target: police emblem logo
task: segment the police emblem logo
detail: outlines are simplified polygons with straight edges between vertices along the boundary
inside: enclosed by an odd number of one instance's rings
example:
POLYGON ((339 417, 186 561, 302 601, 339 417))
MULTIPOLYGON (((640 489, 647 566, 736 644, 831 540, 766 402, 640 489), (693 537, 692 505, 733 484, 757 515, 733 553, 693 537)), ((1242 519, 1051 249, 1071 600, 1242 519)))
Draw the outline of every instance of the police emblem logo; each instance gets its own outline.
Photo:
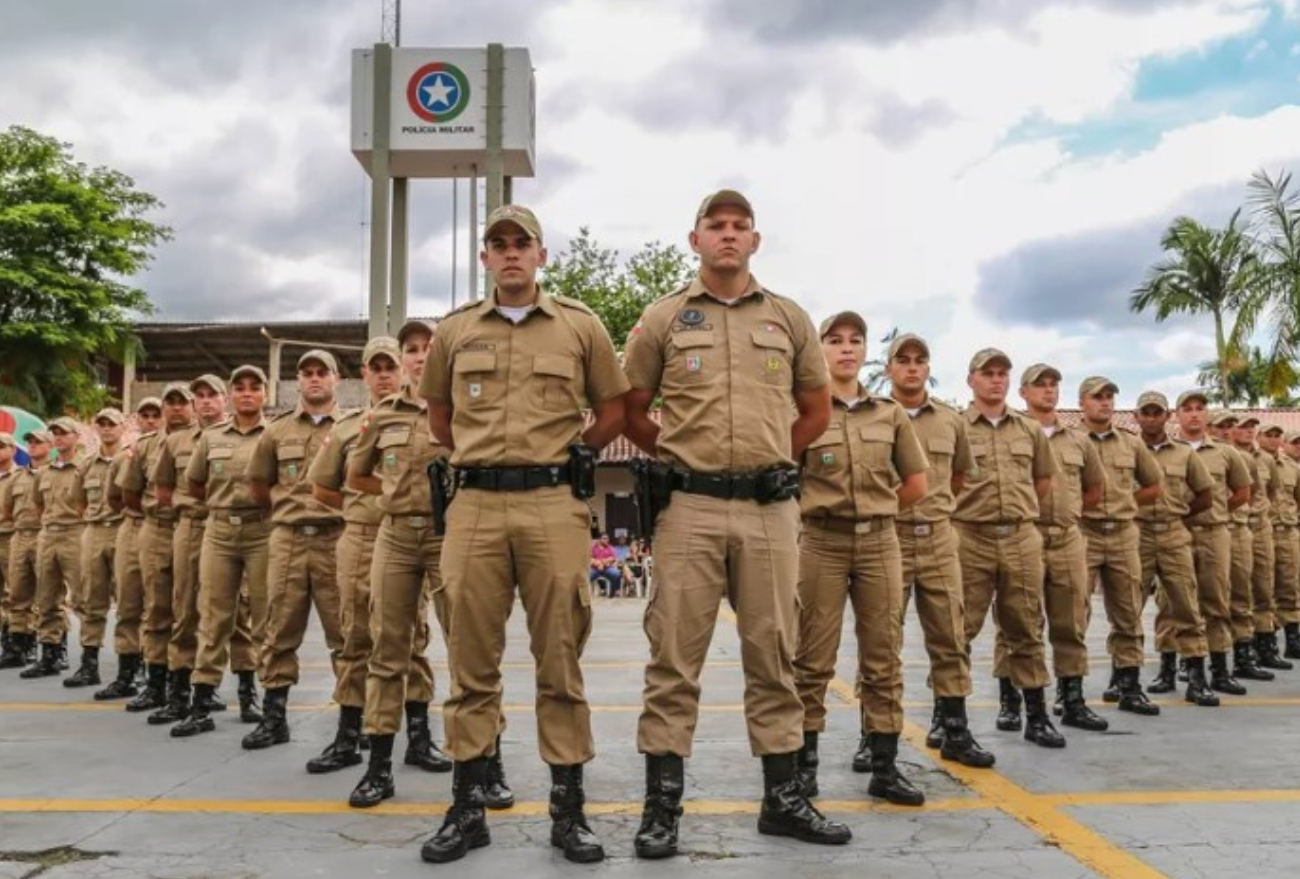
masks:
POLYGON ((702 360, 700 356, 690 355, 692 356, 687 356, 685 361, 688 371, 694 372, 698 372, 702 370, 702 360))
POLYGON ((830 465, 835 462, 835 458, 834 453, 822 453, 821 457, 821 461, 823 465, 830 465))
POLYGON ((290 477, 296 477, 298 472, 298 468, 296 463, 290 463, 287 467, 287 472, 290 477))
POLYGON ((769 372, 775 372, 780 370, 781 366, 781 359, 774 357, 769 357, 766 363, 766 367, 769 372))
POLYGON ((418 68, 408 81, 407 90, 408 106, 415 115, 426 122, 435 123, 445 123, 460 115, 469 104, 470 84, 464 72, 454 65, 444 62, 435 62, 418 68))
POLYGON ((221 476, 224 472, 224 462, 220 461, 215 461, 217 462, 213 462, 213 467, 214 475, 221 476))
POLYGON ((695 326, 701 324, 705 319, 705 315, 700 309, 690 308, 685 310, 680 314, 679 319, 681 323, 687 326, 695 326))
POLYGON ((482 396, 482 385, 479 383, 470 383, 468 387, 469 395, 472 399, 476 399, 482 396))
POLYGON ((396 467, 397 461, 396 453, 391 451, 386 453, 384 458, 385 466, 391 469, 392 468, 396 467))

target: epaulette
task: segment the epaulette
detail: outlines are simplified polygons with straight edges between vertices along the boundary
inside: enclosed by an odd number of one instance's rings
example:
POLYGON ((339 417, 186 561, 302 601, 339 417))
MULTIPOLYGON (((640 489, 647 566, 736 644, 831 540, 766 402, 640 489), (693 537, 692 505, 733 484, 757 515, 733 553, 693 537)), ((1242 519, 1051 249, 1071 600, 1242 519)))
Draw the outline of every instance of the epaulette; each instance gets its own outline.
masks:
POLYGON ((347 411, 336 419, 336 425, 340 424, 346 421, 362 416, 367 410, 363 408, 355 408, 347 411))
POLYGON ((883 404, 888 404, 896 406, 901 406, 898 402, 891 397, 886 395, 880 395, 868 393, 867 398, 874 404, 878 403, 883 404))
POLYGON ((297 409, 290 409, 276 415, 271 419, 269 423, 276 423, 293 416, 297 414, 297 409))
POLYGON ((954 404, 939 398, 927 397, 927 401, 939 408, 944 408, 959 414, 962 410, 954 404))
POLYGON ((443 319, 472 309, 482 305, 482 300, 471 300, 454 308, 445 314, 443 319))
POLYGON ((579 300, 560 295, 552 295, 551 298, 556 304, 590 315, 595 315, 595 312, 587 305, 579 300))

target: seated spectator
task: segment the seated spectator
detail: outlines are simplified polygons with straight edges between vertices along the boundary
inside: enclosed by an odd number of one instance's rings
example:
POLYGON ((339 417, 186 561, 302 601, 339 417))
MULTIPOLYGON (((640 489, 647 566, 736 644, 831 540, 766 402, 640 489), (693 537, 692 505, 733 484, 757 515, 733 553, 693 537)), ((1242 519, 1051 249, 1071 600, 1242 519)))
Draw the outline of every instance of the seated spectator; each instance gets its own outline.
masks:
POLYGON ((610 544, 608 534, 601 533, 599 539, 593 544, 590 565, 590 581, 598 584, 598 594, 612 596, 620 593, 622 585, 622 570, 614 547, 610 544))

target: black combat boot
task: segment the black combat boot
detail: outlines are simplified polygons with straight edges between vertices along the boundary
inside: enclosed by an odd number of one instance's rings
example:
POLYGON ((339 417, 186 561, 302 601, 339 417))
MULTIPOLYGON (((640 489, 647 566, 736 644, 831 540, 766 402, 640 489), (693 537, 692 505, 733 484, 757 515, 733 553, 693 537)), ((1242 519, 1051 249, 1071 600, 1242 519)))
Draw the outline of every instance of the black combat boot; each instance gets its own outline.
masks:
POLYGON ((1118 705, 1119 710, 1128 712, 1143 716, 1156 716, 1160 714, 1160 708, 1150 702, 1142 688, 1140 681, 1140 671, 1138 667, 1119 668, 1121 695, 1118 705))
POLYGON ((996 763, 994 755, 981 747, 969 731, 964 697, 941 697, 944 728, 944 733, 940 754, 943 759, 955 761, 972 768, 990 768, 996 763))
POLYGON ((1271 681, 1275 679, 1273 674, 1258 667, 1255 661, 1250 640, 1241 640, 1234 643, 1234 676, 1239 679, 1262 681, 1271 681))
POLYGON ((1055 695, 1051 710, 1053 716, 1060 717, 1064 716, 1065 690, 1064 680, 1058 677, 1055 689, 1055 695))
POLYGON ((592 831, 583 810, 585 795, 583 788, 583 768, 581 764, 564 766, 550 766, 552 780, 549 811, 552 820, 551 839, 552 846, 563 850, 566 859, 575 863, 594 863, 604 860, 605 852, 599 840, 592 831))
POLYGON ((139 692, 134 680, 142 658, 140 654, 118 654, 118 670, 117 677, 104 688, 94 693, 94 699, 98 701, 105 701, 136 696, 139 692))
POLYGON ((34 640, 34 636, 28 633, 11 633, 9 643, 0 652, 0 670, 7 669, 22 668, 27 665, 27 643, 29 638, 34 640))
POLYGON ((1042 747, 1055 749, 1065 747, 1067 741, 1055 728, 1050 719, 1046 705, 1043 687, 1025 688, 1024 693, 1026 716, 1024 738, 1042 747))
POLYGON ((1022 700, 1020 692, 1007 677, 998 678, 1000 695, 999 702, 999 711, 995 723, 997 729, 1001 731, 1018 731, 1022 729, 1022 720, 1021 716, 1022 700))
POLYGON ((1216 707, 1220 706, 1220 701, 1207 684, 1205 673, 1205 657, 1188 657, 1187 662, 1189 680, 1185 695, 1185 701, 1201 707, 1216 707))
POLYGON ((867 788, 869 795, 881 798, 895 805, 912 806, 922 806, 926 800, 924 794, 899 772, 896 761, 898 752, 899 733, 874 733, 868 735, 871 754, 872 778, 867 788))
POLYGON ((68 643, 68 638, 66 630, 61 637, 56 658, 57 670, 61 672, 69 669, 68 651, 67 647, 68 643))
POLYGON ((191 669, 175 669, 168 672, 167 704, 147 717, 147 722, 151 725, 162 725, 180 722, 188 718, 191 711, 191 669))
POLYGON ((428 714, 428 704, 424 702, 412 701, 405 703, 406 729, 408 742, 404 757, 404 764, 419 767, 427 772, 443 773, 452 771, 453 761, 446 756, 433 740, 428 714))
POLYGON ((1150 685, 1146 687, 1148 693, 1161 694, 1173 692, 1177 686, 1177 653, 1165 651, 1161 653, 1160 669, 1156 677, 1150 685))
POLYGON ((247 724, 260 724, 263 719, 258 699, 255 671, 249 670, 237 672, 238 682, 238 688, 237 692, 240 708, 240 722, 247 724))
POLYGON ((1210 687, 1215 691, 1232 695, 1243 696, 1247 694, 1247 689, 1236 680, 1229 671, 1226 652, 1210 652, 1210 666, 1211 672, 1210 687))
POLYGON ((134 713, 154 710, 162 707, 167 703, 166 691, 168 672, 166 665, 148 664, 145 688, 139 695, 125 705, 125 710, 134 713))
POLYGON ((871 770, 870 734, 865 731, 861 731, 858 747, 853 756, 851 763, 852 770, 856 773, 869 773, 871 770))
POLYGON ((936 696, 934 700, 934 708, 932 714, 931 726, 926 736, 925 743, 928 748, 937 749, 943 745, 945 733, 943 698, 936 696))
POLYGON ((193 689, 193 699, 189 717, 172 727, 169 734, 173 737, 180 738, 190 737, 215 730, 215 723, 210 716, 207 700, 210 699, 216 688, 212 685, 202 684, 194 684, 193 689))
POLYGON ((1300 659, 1300 623, 1284 623, 1284 657, 1290 659, 1300 659))
POLYGON ((24 645, 24 665, 31 665, 37 663, 38 651, 38 641, 36 632, 29 632, 26 637, 24 645))
POLYGON ((1120 682, 1121 674, 1118 668, 1112 667, 1112 671, 1109 683, 1107 687, 1102 693, 1103 702, 1112 704, 1120 702, 1121 692, 1120 682))
POLYGON ((644 859, 662 859, 676 855, 678 851, 678 827, 682 812, 681 801, 684 790, 684 762, 682 757, 672 754, 662 756, 646 755, 646 793, 641 823, 635 837, 634 846, 637 857, 644 859))
POLYGON ((395 795, 395 786, 393 778, 391 758, 394 738, 393 734, 370 735, 371 745, 367 770, 349 797, 349 804, 354 808, 370 808, 395 795))
POLYGON ((5 623, 0 623, 0 654, 10 649, 11 645, 11 633, 9 625, 6 621, 5 623))
POLYGON ((804 730, 803 734, 804 744, 796 754, 797 773, 804 795, 810 799, 819 796, 817 773, 819 764, 818 741, 819 731, 804 730))
POLYGON ((72 688, 99 685, 101 681, 99 670, 99 647, 86 646, 82 648, 82 655, 77 671, 62 682, 65 687, 72 688))
POLYGON ((336 733, 334 740, 318 757, 313 758, 307 762, 306 769, 309 774, 323 774, 333 772, 361 763, 362 759, 359 746, 362 721, 362 707, 341 706, 336 733))
POLYGON ((806 842, 827 845, 843 845, 851 839, 851 831, 846 825, 826 819, 803 794, 796 776, 796 754, 792 753, 762 756, 765 793, 758 821, 758 829, 761 834, 790 837, 806 842))
POLYGON ((1257 633, 1255 637, 1255 645, 1258 657, 1258 665, 1263 668, 1287 671, 1294 669, 1294 665, 1284 659, 1280 655, 1275 631, 1264 633, 1257 633))
POLYGON ((244 737, 241 743, 242 748, 246 750, 259 750, 290 741, 290 729, 286 717, 289 686, 266 689, 265 693, 263 719, 256 729, 244 737))
POLYGON ((1061 720, 1063 725, 1090 731, 1101 732, 1108 730, 1108 721, 1098 715, 1086 703, 1083 691, 1083 678, 1075 676, 1062 678, 1060 682, 1063 699, 1063 709, 1061 720))
POLYGON ((59 664, 60 645, 42 643, 40 646, 41 654, 38 662, 20 672, 20 679, 34 679, 58 675, 60 671, 59 664))
POLYGON ((436 834, 425 842, 420 855, 425 862, 444 863, 461 859, 472 849, 484 847, 490 844, 490 833, 487 825, 483 793, 486 776, 486 757, 463 762, 457 761, 454 766, 453 799, 442 826, 436 834))
POLYGON ((490 810, 503 810, 511 808, 515 802, 514 796, 505 776, 500 737, 498 734, 495 744, 495 750, 488 758, 485 794, 485 805, 490 810))

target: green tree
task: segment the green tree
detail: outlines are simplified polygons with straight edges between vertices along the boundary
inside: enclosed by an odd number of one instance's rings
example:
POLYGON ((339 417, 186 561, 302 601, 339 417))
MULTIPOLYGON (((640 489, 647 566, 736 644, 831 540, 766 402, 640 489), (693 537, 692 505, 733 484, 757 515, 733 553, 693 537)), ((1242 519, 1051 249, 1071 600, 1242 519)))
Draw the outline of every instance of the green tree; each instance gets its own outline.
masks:
POLYGON ((542 274, 543 283, 549 291, 582 301, 601 317, 617 349, 623 350, 628 335, 647 305, 688 282, 694 271, 690 258, 676 246, 650 242, 621 265, 617 251, 601 247, 592 237, 587 227, 581 227, 577 238, 570 240, 567 250, 550 259, 542 274))
POLYGON ((154 196, 138 190, 130 177, 105 167, 89 168, 72 157, 71 146, 18 125, 0 133, 0 399, 49 415, 72 409, 85 413, 104 403, 107 394, 98 386, 90 358, 100 356, 120 361, 129 347, 137 344, 127 316, 153 310, 145 293, 128 282, 151 262, 153 247, 171 237, 171 230, 147 218, 162 205, 154 196))
POLYGON ((1210 392, 1213 401, 1224 405, 1243 404, 1251 408, 1258 408, 1263 404, 1278 406, 1289 406, 1286 388, 1276 392, 1271 386, 1275 370, 1272 358, 1267 356, 1258 346, 1251 346, 1235 363, 1226 376, 1221 375, 1218 365, 1214 360, 1199 363, 1198 384, 1204 387, 1213 387, 1218 389, 1210 392), (1223 389, 1226 380, 1227 392, 1226 398, 1223 389))
POLYGON ((1213 317, 1215 336, 1215 373, 1219 378, 1219 392, 1223 399, 1232 398, 1227 378, 1241 363, 1242 321, 1229 328, 1227 324, 1252 302, 1262 280, 1259 262, 1250 238, 1239 225, 1240 211, 1235 211, 1224 230, 1208 228, 1190 217, 1177 217, 1162 236, 1161 247, 1170 255, 1152 268, 1146 281, 1131 294, 1130 307, 1136 314, 1152 310, 1158 323, 1176 314, 1209 314, 1213 317))

